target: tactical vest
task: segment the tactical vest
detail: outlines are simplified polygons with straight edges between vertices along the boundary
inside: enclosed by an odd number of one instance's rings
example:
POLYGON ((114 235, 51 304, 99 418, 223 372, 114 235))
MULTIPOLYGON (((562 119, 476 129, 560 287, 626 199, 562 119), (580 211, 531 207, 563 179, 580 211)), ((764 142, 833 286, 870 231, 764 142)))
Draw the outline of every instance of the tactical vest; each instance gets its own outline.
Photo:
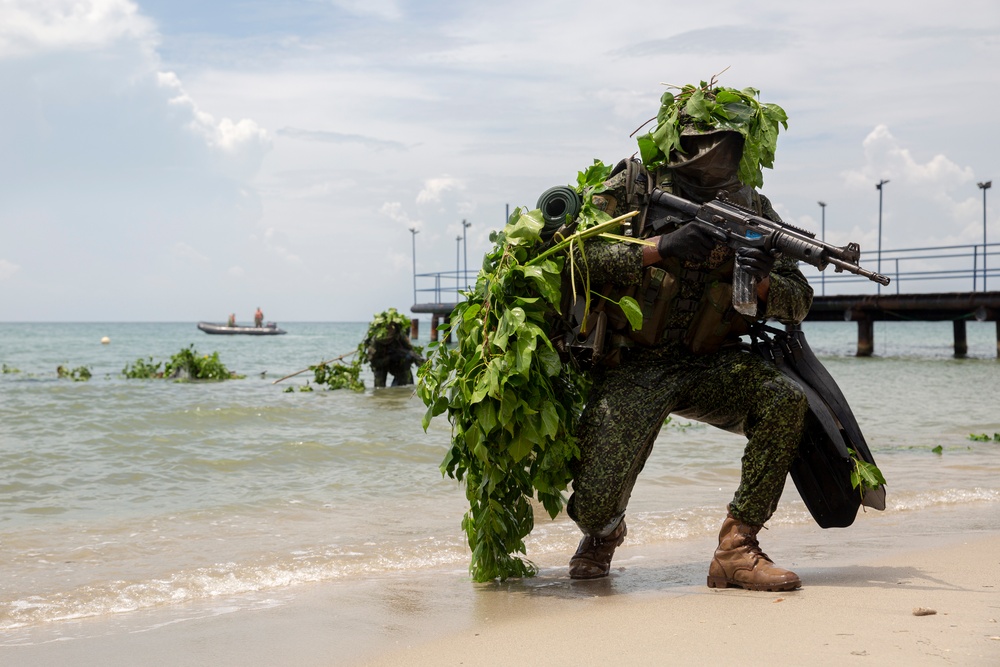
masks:
MULTIPOLYGON (((749 322, 732 307, 732 278, 734 258, 730 251, 728 258, 712 269, 688 268, 677 258, 667 258, 656 265, 644 267, 640 284, 626 288, 608 285, 598 290, 607 299, 592 299, 587 322, 582 322, 582 299, 578 299, 574 307, 563 311, 575 325, 568 342, 576 357, 587 365, 602 364, 612 366, 619 361, 621 348, 637 345, 653 347, 675 344, 683 346, 696 355, 716 352, 723 344, 749 332, 749 322), (624 295, 634 298, 642 310, 643 322, 640 330, 633 330, 621 308, 616 304, 624 295), (687 298, 690 292, 696 293, 698 298, 687 298)), ((595 204, 616 215, 635 210, 640 212, 623 234, 641 239, 653 235, 648 202, 655 183, 648 173, 635 159, 618 164, 608 181, 625 171, 625 187, 593 196, 595 204), (623 196, 627 207, 619 207, 618 198, 623 196)), ((655 187, 670 192, 675 190, 667 172, 660 175, 655 187)), ((761 209, 759 196, 753 193, 751 204, 755 211, 761 209)))

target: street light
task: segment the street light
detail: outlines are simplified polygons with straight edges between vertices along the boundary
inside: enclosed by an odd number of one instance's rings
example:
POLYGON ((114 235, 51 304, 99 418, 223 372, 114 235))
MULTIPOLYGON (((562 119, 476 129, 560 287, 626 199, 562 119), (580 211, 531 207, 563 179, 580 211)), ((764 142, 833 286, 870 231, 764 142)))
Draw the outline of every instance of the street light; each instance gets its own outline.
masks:
POLYGON ((461 289, 461 270, 460 255, 462 247, 463 236, 457 236, 456 239, 456 293, 460 293, 461 289))
MULTIPOLYGON (((878 239, 877 272, 881 275, 881 257, 882 235, 882 217, 883 199, 882 194, 884 184, 890 183, 889 179, 879 179, 881 180, 875 185, 879 192, 879 206, 878 229, 878 239)), ((877 292, 880 293, 881 283, 878 286, 877 292)))
POLYGON ((987 217, 986 196, 986 192, 992 185, 992 181, 988 181, 984 182, 980 182, 976 185, 983 191, 983 237, 984 245, 983 268, 983 283, 984 293, 986 290, 987 266, 986 260, 987 252, 987 217))
POLYGON ((416 273, 415 246, 415 236, 420 232, 415 226, 408 229, 411 233, 412 243, 413 281, 413 301, 415 305, 417 302, 416 273))
MULTIPOLYGON (((821 208, 821 241, 825 242, 825 208, 827 204, 822 201, 818 201, 818 204, 821 208)), ((821 272, 821 277, 822 293, 825 297, 825 272, 821 272)))
POLYGON ((464 263, 463 261, 464 268, 464 272, 463 279, 467 281, 468 277, 467 248, 466 235, 466 231, 472 224, 463 219, 462 224, 463 228, 462 231, 463 247, 464 263))

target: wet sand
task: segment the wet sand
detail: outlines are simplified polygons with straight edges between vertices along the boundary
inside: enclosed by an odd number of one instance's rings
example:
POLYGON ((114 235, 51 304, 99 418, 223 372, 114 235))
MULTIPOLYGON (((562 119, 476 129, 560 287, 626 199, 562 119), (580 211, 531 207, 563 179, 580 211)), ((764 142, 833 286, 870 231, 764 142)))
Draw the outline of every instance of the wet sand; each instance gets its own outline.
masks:
POLYGON ((759 663, 780 665, 907 664, 1000 665, 1000 521, 991 502, 971 506, 864 514, 848 529, 823 531, 814 526, 776 526, 762 535, 762 546, 778 564, 796 570, 804 587, 784 594, 707 589, 705 575, 713 544, 704 539, 662 545, 620 548, 609 578, 586 583, 566 579, 566 554, 539 559, 540 575, 529 580, 487 584, 470 583, 463 569, 425 570, 364 580, 328 582, 214 602, 9 631, 0 636, 0 663, 19 666, 64 665, 473 665, 690 664, 759 663), (915 615, 915 609, 934 610, 933 614, 915 615))

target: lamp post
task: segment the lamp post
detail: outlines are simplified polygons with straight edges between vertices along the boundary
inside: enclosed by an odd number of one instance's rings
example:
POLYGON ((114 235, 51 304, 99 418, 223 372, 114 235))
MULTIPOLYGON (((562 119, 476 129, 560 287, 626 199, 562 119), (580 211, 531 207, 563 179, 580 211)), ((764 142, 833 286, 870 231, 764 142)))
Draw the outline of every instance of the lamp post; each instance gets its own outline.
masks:
POLYGON ((463 236, 456 236, 456 294, 460 293, 461 289, 461 253, 463 236))
POLYGON ((976 185, 983 191, 983 240, 984 244, 983 267, 983 291, 986 292, 987 265, 986 261, 987 251, 987 219, 986 192, 992 185, 992 181, 988 181, 984 182, 980 182, 976 185))
MULTIPOLYGON (((821 208, 821 241, 825 242, 825 208, 827 204, 822 201, 818 201, 818 204, 821 208)), ((825 296, 825 272, 821 272, 821 282, 822 290, 821 294, 825 296)))
POLYGON ((415 246, 415 236, 420 232, 415 226, 408 229, 411 232, 412 244, 413 279, 413 301, 415 305, 417 302, 416 273, 415 246))
MULTIPOLYGON (((879 205, 878 228, 878 239, 877 270, 880 275, 881 273, 881 257, 882 235, 882 230, 883 190, 883 186, 889 182, 889 179, 879 179, 881 180, 875 185, 879 192, 879 205)), ((881 286, 879 283, 877 291, 879 294, 881 286)))
POLYGON ((466 231, 472 224, 463 219, 462 223, 463 227, 462 231, 463 249, 463 253, 464 261, 463 259, 464 272, 463 279, 467 281, 468 277, 467 248, 466 231))

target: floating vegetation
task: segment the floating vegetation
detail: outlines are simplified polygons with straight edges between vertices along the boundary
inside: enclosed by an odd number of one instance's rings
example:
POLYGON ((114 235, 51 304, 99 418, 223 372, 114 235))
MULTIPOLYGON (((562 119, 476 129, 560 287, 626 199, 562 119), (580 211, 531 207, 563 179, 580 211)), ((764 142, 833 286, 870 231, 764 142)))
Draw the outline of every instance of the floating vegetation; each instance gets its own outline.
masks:
POLYGON ((220 361, 218 352, 200 355, 191 343, 187 348, 183 348, 167 362, 156 362, 151 356, 144 360, 140 358, 133 364, 126 364, 121 374, 129 379, 168 378, 178 380, 218 380, 236 379, 244 377, 231 371, 220 361))
POLYGON ((57 376, 62 379, 70 379, 76 382, 83 381, 88 381, 92 376, 91 370, 86 365, 71 369, 61 365, 57 367, 57 376))
POLYGON ((1000 433, 994 433, 992 437, 984 433, 980 434, 970 434, 968 437, 969 440, 980 442, 1000 442, 1000 433))
POLYGON ((122 375, 129 379, 142 379, 163 378, 163 373, 161 369, 162 362, 154 362, 153 358, 149 357, 147 362, 140 358, 132 365, 126 364, 122 371, 122 375))
MULTIPOLYGON (((362 392, 365 388, 364 384, 359 378, 361 364, 357 356, 352 364, 345 364, 341 362, 329 363, 324 362, 314 366, 309 366, 314 373, 314 383, 320 385, 325 385, 328 390, 347 388, 357 392, 362 392)), ((311 387, 308 391, 312 391, 311 387)))
POLYGON ((11 367, 4 363, 0 368, 0 373, 5 374, 16 374, 21 372, 18 368, 11 367))

